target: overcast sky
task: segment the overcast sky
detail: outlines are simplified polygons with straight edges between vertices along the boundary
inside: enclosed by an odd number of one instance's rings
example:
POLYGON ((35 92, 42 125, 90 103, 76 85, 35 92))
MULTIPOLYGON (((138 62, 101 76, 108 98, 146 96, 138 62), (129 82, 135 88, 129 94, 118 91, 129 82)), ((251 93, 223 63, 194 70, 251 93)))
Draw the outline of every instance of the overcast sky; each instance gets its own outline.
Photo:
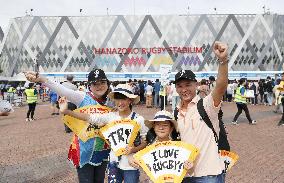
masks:
POLYGON ((218 14, 226 14, 230 13, 237 14, 259 14, 264 12, 263 6, 265 5, 266 12, 268 9, 273 13, 284 14, 284 0, 0 0, 0 25, 4 31, 8 28, 9 18, 25 16, 25 12, 28 10, 33 9, 33 15, 38 16, 49 16, 72 15, 78 16, 82 14, 78 11, 83 8, 82 15, 107 15, 107 8, 110 15, 124 15, 143 14, 211 14, 215 13, 214 8, 216 7, 218 14))

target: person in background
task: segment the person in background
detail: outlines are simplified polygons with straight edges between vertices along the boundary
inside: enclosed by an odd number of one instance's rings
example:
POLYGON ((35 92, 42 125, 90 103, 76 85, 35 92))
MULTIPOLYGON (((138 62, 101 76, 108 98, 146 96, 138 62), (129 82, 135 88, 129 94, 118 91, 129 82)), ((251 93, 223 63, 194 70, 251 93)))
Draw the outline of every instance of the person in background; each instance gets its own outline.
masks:
POLYGON ((216 85, 216 81, 214 76, 210 76, 209 79, 209 88, 211 92, 215 87, 216 85))
POLYGON ((52 110, 52 114, 50 115, 59 115, 58 102, 59 98, 56 92, 51 90, 49 93, 50 101, 52 110))
POLYGON ((227 87, 227 100, 228 102, 232 102, 232 100, 234 92, 234 87, 232 81, 229 80, 228 83, 229 83, 227 87))
POLYGON ((277 79, 276 83, 274 84, 276 84, 274 88, 273 87, 273 91, 275 99, 275 107, 276 105, 274 112, 277 113, 278 113, 278 112, 280 109, 282 105, 281 102, 282 97, 281 92, 282 94, 281 90, 277 89, 282 86, 280 86, 281 79, 277 79))
POLYGON ((236 91, 235 98, 235 100, 238 110, 232 122, 232 124, 236 125, 238 124, 237 120, 239 116, 242 112, 244 109, 247 118, 249 122, 249 124, 253 125, 256 124, 256 121, 251 119, 251 117, 247 106, 247 102, 246 99, 247 99, 246 95, 246 91, 245 87, 247 84, 247 82, 245 78, 241 78, 239 81, 239 83, 238 87, 236 91))
POLYGON ((160 99, 159 94, 161 86, 161 82, 160 84, 159 79, 156 79, 156 81, 154 85, 154 104, 156 108, 159 108, 160 106, 160 99))
POLYGON ((198 88, 198 95, 202 98, 203 98, 209 94, 210 92, 209 85, 208 87, 207 83, 205 79, 202 79, 200 82, 200 86, 198 88))
POLYGON ((258 83, 258 89, 260 97, 260 104, 264 104, 264 86, 265 84, 261 78, 258 83))
POLYGON ((153 98, 152 100, 153 96, 152 98, 153 89, 151 81, 149 79, 148 84, 149 85, 147 85, 145 90, 146 94, 146 106, 147 108, 151 108, 152 106, 152 102, 153 98))
POLYGON ((273 96, 273 86, 274 88, 273 84, 273 80, 272 82, 271 77, 268 76, 267 79, 266 85, 267 99, 267 105, 272 106, 273 96))
POLYGON ((171 84, 172 90, 172 111, 174 111, 180 101, 180 99, 179 95, 176 91, 176 88, 174 83, 171 84))
POLYGON ((26 96, 26 100, 28 104, 28 110, 26 118, 27 123, 29 121, 33 121, 35 120, 34 115, 36 107, 38 95, 37 91, 34 87, 34 83, 29 83, 29 85, 27 89, 26 88, 24 92, 26 96))

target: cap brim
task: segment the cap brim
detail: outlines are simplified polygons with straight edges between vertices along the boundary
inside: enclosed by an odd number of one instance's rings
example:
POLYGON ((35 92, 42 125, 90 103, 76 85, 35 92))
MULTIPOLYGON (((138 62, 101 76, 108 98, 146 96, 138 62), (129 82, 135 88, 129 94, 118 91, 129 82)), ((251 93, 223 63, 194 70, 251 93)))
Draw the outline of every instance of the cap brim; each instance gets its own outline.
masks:
POLYGON ((127 93, 127 92, 120 91, 118 92, 111 92, 108 94, 108 98, 111 98, 109 99, 114 100, 114 93, 119 93, 124 95, 128 98, 132 99, 133 100, 133 104, 138 104, 140 101, 140 97, 137 95, 127 93))
POLYGON ((184 77, 182 77, 172 82, 175 84, 179 81, 182 80, 186 80, 198 82, 197 81, 196 79, 191 79, 184 77))
POLYGON ((176 120, 162 119, 156 119, 152 120, 145 120, 144 122, 145 126, 146 126, 150 129, 153 127, 154 123, 154 122, 159 121, 171 121, 174 125, 174 129, 175 127, 176 131, 178 131, 178 127, 177 122, 176 120))

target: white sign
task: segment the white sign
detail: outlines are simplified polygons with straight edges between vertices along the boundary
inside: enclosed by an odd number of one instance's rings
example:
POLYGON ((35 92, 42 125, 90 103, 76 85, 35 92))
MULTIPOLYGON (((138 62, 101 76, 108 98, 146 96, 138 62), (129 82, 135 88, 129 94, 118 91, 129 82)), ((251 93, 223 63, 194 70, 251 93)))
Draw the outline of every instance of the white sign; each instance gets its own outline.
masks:
POLYGON ((162 64, 160 66, 161 79, 162 83, 166 83, 168 82, 170 78, 170 74, 172 69, 172 65, 168 65, 162 64))
POLYGON ((140 128, 140 125, 134 121, 129 119, 123 119, 125 120, 120 120, 112 122, 108 124, 102 128, 100 130, 104 137, 106 139, 110 142, 111 148, 115 153, 116 157, 124 154, 125 153, 125 149, 128 145, 132 146, 140 128))
POLYGON ((158 183, 172 182, 177 183, 181 182, 187 171, 184 169, 184 162, 188 160, 193 162, 196 157, 198 153, 198 149, 193 146, 180 141, 167 141, 165 142, 160 142, 149 146, 135 154, 134 157, 153 182, 158 183))

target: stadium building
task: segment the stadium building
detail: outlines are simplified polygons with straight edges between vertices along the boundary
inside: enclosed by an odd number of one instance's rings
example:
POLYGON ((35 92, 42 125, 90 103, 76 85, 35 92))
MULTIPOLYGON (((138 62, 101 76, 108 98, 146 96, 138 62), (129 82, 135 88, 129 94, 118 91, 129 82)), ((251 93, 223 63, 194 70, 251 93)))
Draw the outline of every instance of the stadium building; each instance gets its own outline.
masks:
POLYGON ((11 19, 7 32, 0 31, 0 66, 3 71, 0 76, 13 77, 18 75, 23 71, 39 69, 40 73, 50 76, 63 76, 67 73, 73 73, 84 81, 88 72, 94 68, 100 68, 107 72, 111 80, 133 78, 142 79, 159 77, 161 65, 170 65, 172 74, 181 69, 190 69, 196 72, 198 77, 206 77, 217 70, 218 64, 212 49, 213 42, 219 40, 228 43, 230 59, 229 63, 230 77, 243 76, 260 77, 280 72, 283 68, 284 56, 284 16, 275 14, 271 15, 239 14, 231 14, 213 15, 204 14, 200 15, 174 15, 108 16, 49 16, 45 17, 33 16, 26 16, 11 19))

